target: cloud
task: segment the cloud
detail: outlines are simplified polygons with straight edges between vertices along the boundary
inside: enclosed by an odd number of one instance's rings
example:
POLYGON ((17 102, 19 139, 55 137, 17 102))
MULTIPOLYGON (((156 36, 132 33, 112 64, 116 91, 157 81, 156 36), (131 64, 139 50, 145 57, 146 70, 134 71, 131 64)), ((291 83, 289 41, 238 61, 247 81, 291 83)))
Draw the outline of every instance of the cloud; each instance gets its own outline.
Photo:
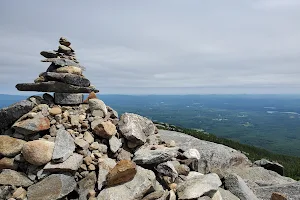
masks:
POLYGON ((300 28, 298 24, 300 17, 300 7, 298 1, 288 0, 258 0, 198 1, 194 0, 188 1, 171 0, 150 2, 133 0, 125 1, 93 1, 85 2, 68 0, 64 1, 54 0, 50 2, 32 0, 28 2, 19 1, 17 7, 14 2, 4 1, 0 2, 0 93, 16 93, 15 84, 21 82, 33 82, 40 72, 44 71, 48 68, 48 63, 41 63, 40 51, 56 49, 58 45, 58 40, 61 35, 69 38, 79 60, 87 69, 84 73, 102 93, 233 93, 239 92, 246 93, 300 93, 300 70, 299 66, 300 60, 300 28))

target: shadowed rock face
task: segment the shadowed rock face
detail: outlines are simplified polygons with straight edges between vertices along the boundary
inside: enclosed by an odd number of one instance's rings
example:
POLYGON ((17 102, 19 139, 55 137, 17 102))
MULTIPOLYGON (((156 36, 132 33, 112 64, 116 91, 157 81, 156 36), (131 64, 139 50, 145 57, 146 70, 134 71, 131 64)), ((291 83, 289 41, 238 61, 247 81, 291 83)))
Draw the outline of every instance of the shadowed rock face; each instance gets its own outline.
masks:
POLYGON ((32 109, 33 109, 34 105, 35 104, 30 101, 26 100, 22 100, 24 101, 21 101, 11 105, 11 106, 4 108, 0 110, 0 117, 1 121, 0 126, 0 132, 1 130, 1 129, 5 129, 9 127, 11 125, 18 119, 23 115, 27 113, 32 109))
POLYGON ((253 163, 264 168, 268 170, 270 170, 276 172, 281 175, 285 174, 284 173, 284 167, 278 163, 269 161, 265 159, 260 159, 262 160, 258 160, 253 163))

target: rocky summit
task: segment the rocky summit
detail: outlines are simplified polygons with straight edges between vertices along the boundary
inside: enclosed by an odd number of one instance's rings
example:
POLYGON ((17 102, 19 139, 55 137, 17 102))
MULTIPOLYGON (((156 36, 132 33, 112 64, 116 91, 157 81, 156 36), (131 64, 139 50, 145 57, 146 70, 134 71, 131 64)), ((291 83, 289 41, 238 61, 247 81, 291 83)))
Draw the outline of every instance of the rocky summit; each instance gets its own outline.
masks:
POLYGON ((90 82, 87 78, 83 76, 83 70, 86 68, 80 65, 75 55, 74 49, 70 45, 72 43, 62 36, 59 40, 59 44, 58 50, 48 51, 41 51, 41 55, 46 58, 41 62, 49 62, 51 63, 47 70, 39 74, 39 77, 34 80, 34 83, 20 83, 15 86, 20 91, 27 91, 50 92, 55 92, 54 98, 55 104, 66 105, 70 105, 79 104, 83 102, 83 93, 98 92, 98 90, 90 84, 90 82))
POLYGON ((41 55, 47 59, 42 61, 52 63, 46 72, 41 73, 35 83, 21 84, 16 85, 19 90, 28 90, 54 92, 54 97, 47 93, 40 96, 32 96, 27 99, 0 110, 0 199, 19 200, 153 200, 239 200, 265 200, 286 199, 295 200, 300 199, 300 183, 290 178, 282 176, 283 167, 276 163, 263 160, 252 164, 244 154, 231 148, 222 145, 200 140, 188 135, 174 131, 158 130, 156 125, 148 118, 132 113, 124 113, 119 117, 118 113, 95 95, 96 90, 90 86, 90 81, 82 75, 82 67, 77 60, 70 42, 65 38, 60 38, 58 51, 42 51, 41 55), (86 100, 81 99, 84 92, 91 92, 86 100))

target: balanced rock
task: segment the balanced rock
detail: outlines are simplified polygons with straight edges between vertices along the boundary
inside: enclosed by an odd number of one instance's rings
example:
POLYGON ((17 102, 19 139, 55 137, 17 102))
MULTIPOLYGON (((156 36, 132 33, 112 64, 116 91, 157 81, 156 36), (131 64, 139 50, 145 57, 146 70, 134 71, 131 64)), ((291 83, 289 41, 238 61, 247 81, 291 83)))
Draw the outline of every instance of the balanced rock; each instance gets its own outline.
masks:
MULTIPOLYGON (((60 73, 50 72, 46 72, 42 74, 42 76, 46 77, 47 80, 53 81, 57 81, 73 85, 86 87, 90 86, 90 81, 86 78, 82 76, 76 74, 70 73, 60 73)), ((56 70, 64 70, 60 68, 59 68, 56 70)))
POLYGON ((53 152, 52 159, 54 162, 62 162, 66 160, 72 155, 75 150, 75 145, 74 140, 70 134, 69 132, 65 131, 66 130, 59 129, 56 135, 55 143, 53 152))
POLYGON ((46 58, 56 58, 57 57, 57 53, 53 51, 41 51, 40 54, 46 58))
POLYGON ((68 55, 72 53, 72 49, 64 45, 59 45, 58 50, 59 53, 69 54, 68 55))
POLYGON ((43 140, 33 140, 35 141, 30 141, 25 144, 24 145, 22 149, 22 155, 23 155, 25 160, 30 163, 37 166, 43 165, 49 162, 52 158, 53 151, 54 147, 54 143, 52 142, 47 141, 43 140))
POLYGON ((33 184, 33 183, 25 174, 9 169, 3 169, 1 173, 0 174, 0 185, 7 185, 18 186, 27 187, 33 184))
POLYGON ((71 42, 66 39, 65 37, 61 37, 59 40, 59 42, 60 44, 65 46, 68 47, 71 45, 71 42))
POLYGON ((140 144, 144 144, 146 142, 146 138, 150 135, 154 134, 155 132, 155 126, 152 121, 146 118, 136 114, 130 113, 126 113, 122 115, 121 114, 120 120, 118 124, 119 129, 126 139, 140 144))
POLYGON ((20 153, 23 147, 23 145, 27 142, 25 141, 8 136, 4 135, 0 135, 0 154, 1 156, 12 157, 20 153))
POLYGON ((76 186, 76 182, 73 176, 66 174, 52 174, 41 181, 33 185, 28 188, 27 196, 29 200, 56 200, 61 198, 65 196, 74 190, 76 186))
POLYGON ((112 186, 124 183, 129 181, 133 179, 136 174, 136 164, 130 161, 126 160, 122 160, 118 162, 114 168, 110 170, 107 176, 107 184, 108 186, 112 186))
POLYGON ((44 62, 50 62, 57 66, 62 66, 60 67, 68 66, 72 66, 80 68, 84 68, 77 63, 72 60, 64 58, 48 58, 44 60, 41 61, 44 62))

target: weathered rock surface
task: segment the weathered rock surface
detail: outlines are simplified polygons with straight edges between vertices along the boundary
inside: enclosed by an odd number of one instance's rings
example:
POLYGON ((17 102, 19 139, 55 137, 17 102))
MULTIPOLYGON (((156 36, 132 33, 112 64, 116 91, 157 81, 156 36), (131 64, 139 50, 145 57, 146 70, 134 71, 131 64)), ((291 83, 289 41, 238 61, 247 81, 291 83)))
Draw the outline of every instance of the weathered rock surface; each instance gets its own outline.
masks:
POLYGON ((22 149, 22 155, 23 155, 25 160, 30 163, 37 166, 43 165, 51 161, 54 147, 54 143, 52 142, 47 141, 43 140, 36 140, 32 141, 25 143, 22 149))
POLYGON ((58 172, 65 171, 77 171, 82 163, 83 161, 83 156, 79 154, 75 153, 74 153, 63 162, 61 163, 52 163, 50 162, 45 165, 44 170, 47 171, 55 172, 58 171, 58 172))
POLYGON ((256 187, 263 186, 268 186, 275 185, 292 183, 296 182, 296 181, 288 177, 284 177, 275 172, 268 170, 265 169, 261 167, 252 167, 238 168, 234 167, 229 170, 226 171, 228 172, 235 173, 241 177, 242 179, 247 180, 247 182, 248 186, 252 189, 256 187))
POLYGON ((74 190, 76 186, 76 182, 73 176, 66 174, 52 174, 41 181, 29 187, 27 192, 28 200, 56 200, 61 198, 65 196, 74 190))
POLYGON ((54 100, 56 104, 61 105, 74 105, 81 104, 83 101, 83 94, 71 93, 56 93, 58 92, 54 93, 54 100))
POLYGON ((34 103, 28 100, 25 100, 15 103, 8 107, 0 109, 0 117, 1 121, 0 126, 0 133, 2 129, 6 129, 11 125, 18 119, 25 114, 32 110, 34 106, 34 103))
POLYGON ((46 72, 41 75, 47 78, 47 80, 53 81, 57 81, 73 85, 86 87, 90 86, 90 81, 86 78, 82 76, 74 74, 66 73, 60 73, 50 72, 46 72))
POLYGON ((193 148, 198 150, 201 154, 201 161, 207 163, 206 165, 198 169, 201 172, 215 171, 219 169, 224 170, 228 169, 234 166, 239 166, 243 167, 245 166, 249 166, 251 162, 248 159, 245 155, 229 147, 222 145, 206 141, 200 140, 191 136, 181 133, 173 131, 159 130, 159 135, 160 133, 162 139, 166 141, 172 140, 176 141, 177 146, 185 151, 193 148))
POLYGON ((136 174, 137 170, 136 169, 136 164, 130 161, 126 160, 120 160, 113 169, 111 169, 107 175, 107 184, 108 186, 112 186, 124 183, 129 181, 133 179, 136 174))
POLYGON ((0 154, 1 156, 12 157, 20 153, 23 147, 23 145, 27 142, 25 141, 8 136, 4 135, 0 135, 0 154))
POLYGON ((273 192, 278 192, 286 196, 288 200, 296 200, 300 199, 300 183, 299 181, 297 182, 288 184, 276 185, 270 186, 260 187, 253 189, 254 193, 256 194, 259 199, 264 200, 270 200, 270 196, 271 197, 273 192))
POLYGON ((48 92, 68 93, 88 93, 92 92, 92 91, 96 93, 100 91, 91 87, 86 87, 76 86, 60 82, 52 81, 48 81, 50 82, 31 83, 21 83, 16 85, 16 88, 20 91, 29 91, 48 92))
POLYGON ((26 135, 28 135, 36 133, 41 131, 48 130, 50 127, 50 122, 48 118, 43 116, 43 115, 39 113, 34 116, 26 119, 15 122, 12 127, 19 133, 26 135))
MULTIPOLYGON (((242 178, 235 174, 230 174, 229 176, 225 177, 225 186, 231 193, 235 195, 239 198, 243 200, 258 200, 258 199, 251 189, 249 188, 242 178)), ((269 197, 270 199, 270 196, 269 197)))
POLYGON ((201 197, 202 195, 211 193, 214 194, 222 184, 222 183, 217 174, 212 173, 210 174, 205 175, 201 176, 198 176, 188 179, 182 183, 178 185, 177 192, 179 200, 180 199, 193 199, 201 197))
POLYGON ((18 186, 27 187, 33 184, 33 183, 25 174, 9 169, 3 169, 1 173, 0 174, 0 185, 7 185, 18 186))
POLYGON ((274 162, 269 161, 265 159, 260 159, 262 160, 258 160, 253 163, 264 168, 268 170, 270 170, 276 172, 281 175, 285 174, 284 173, 284 168, 281 164, 274 162))
POLYGON ((178 148, 172 148, 162 147, 152 150, 151 146, 148 147, 139 149, 134 154, 134 156, 133 161, 137 163, 138 164, 156 164, 171 160, 172 158, 177 156, 178 152, 178 148))
POLYGON ((140 144, 144 144, 146 142, 146 138, 150 135, 151 135, 155 133, 155 126, 152 121, 146 118, 136 114, 130 113, 126 113, 122 115, 121 114, 120 120, 118 124, 119 129, 126 139, 140 144))
POLYGON ((155 184, 155 174, 151 171, 138 166, 137 167, 137 172, 134 178, 130 181, 123 184, 103 189, 100 193, 97 198, 97 200, 123 200, 121 199, 132 200, 141 199, 144 195, 145 194, 153 188, 155 184))
POLYGON ((73 153, 75 150, 75 145, 74 140, 70 134, 70 133, 64 130, 60 129, 60 131, 59 129, 56 136, 55 143, 52 158, 53 161, 56 162, 62 162, 69 158, 73 153))

